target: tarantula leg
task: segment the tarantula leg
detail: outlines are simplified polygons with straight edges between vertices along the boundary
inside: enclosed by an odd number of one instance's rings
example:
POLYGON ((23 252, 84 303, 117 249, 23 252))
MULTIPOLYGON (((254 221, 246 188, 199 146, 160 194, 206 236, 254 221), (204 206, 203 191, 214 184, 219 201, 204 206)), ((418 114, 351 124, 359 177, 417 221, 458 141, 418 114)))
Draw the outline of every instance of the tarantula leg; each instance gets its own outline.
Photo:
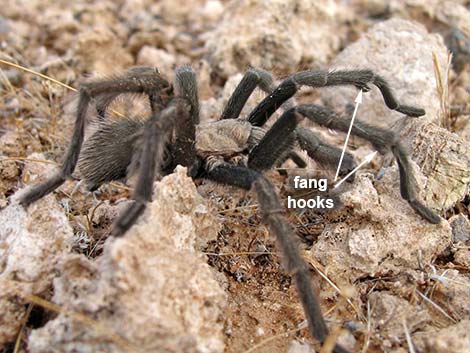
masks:
POLYGON ((61 185, 72 175, 77 163, 84 137, 84 131, 86 119, 86 115, 90 101, 93 99, 97 100, 97 104, 103 112, 106 106, 103 102, 111 102, 118 94, 129 92, 146 93, 168 87, 168 82, 161 77, 155 69, 151 68, 138 68, 130 70, 122 79, 89 82, 82 85, 79 92, 79 101, 77 109, 77 115, 72 138, 63 162, 60 171, 44 182, 32 188, 20 197, 19 201, 24 207, 53 191, 61 185))
POLYGON ((250 68, 244 75, 242 79, 229 99, 219 120, 226 119, 237 119, 246 103, 257 86, 267 93, 270 93, 275 89, 273 76, 269 72, 255 68, 250 68))
MULTIPOLYGON (((318 300, 312 289, 309 272, 304 262, 299 253, 294 236, 293 229, 282 214, 284 210, 281 204, 273 186, 261 173, 244 167, 240 167, 224 163, 217 166, 207 172, 208 178, 218 182, 243 188, 248 190, 254 187, 260 206, 263 221, 275 236, 281 249, 286 261, 287 269, 291 274, 293 278, 306 316, 309 324, 309 330, 312 336, 323 343, 328 335, 328 331, 322 315, 318 300)), ((348 351, 341 346, 337 344, 334 349, 334 353, 348 353, 348 351)))
POLYGON ((190 66, 182 66, 176 70, 175 74, 176 88, 177 95, 186 98, 190 105, 190 113, 183 116, 177 117, 178 121, 178 127, 175 131, 175 138, 170 147, 169 145, 172 163, 168 169, 173 170, 176 165, 180 164, 188 168, 188 173, 191 177, 195 176, 199 168, 195 147, 195 134, 196 126, 199 122, 199 101, 197 87, 197 80, 196 75, 190 66))
POLYGON ((59 172, 55 174, 42 183, 31 188, 22 195, 19 200, 19 203, 26 207, 33 202, 38 200, 53 191, 64 183, 66 179, 72 175, 76 165, 84 136, 84 128, 86 116, 86 112, 91 98, 90 92, 85 88, 81 88, 79 95, 79 100, 77 112, 77 117, 75 123, 73 135, 70 144, 59 172))
MULTIPOLYGON (((311 158, 320 163, 336 167, 338 164, 341 156, 342 150, 334 146, 332 146, 324 142, 313 132, 303 127, 297 127, 296 132, 300 147, 307 152, 307 153, 311 158)), ((340 176, 346 175, 356 167, 356 164, 352 155, 346 152, 344 155, 340 171, 340 176)), ((349 179, 353 180, 354 175, 349 179)))
POLYGON ((145 209, 146 203, 151 201, 152 195, 153 184, 157 170, 161 167, 163 160, 166 143, 176 122, 176 117, 183 115, 189 115, 190 106, 185 99, 179 98, 174 98, 167 107, 160 113, 153 115, 146 123, 144 128, 143 145, 142 153, 136 155, 135 158, 139 158, 137 171, 138 177, 133 195, 134 203, 128 207, 115 223, 112 231, 112 235, 117 236, 122 236, 136 221, 145 209))
POLYGON ((194 125, 199 124, 199 103, 197 83, 197 78, 195 73, 190 65, 185 65, 178 68, 175 72, 176 90, 179 96, 183 96, 190 102, 191 106, 191 116, 194 125))
POLYGON ((294 131, 297 126, 299 121, 303 119, 302 115, 296 113, 296 108, 291 108, 285 112, 267 132, 260 141, 250 152, 248 160, 248 167, 257 170, 266 170, 272 167, 282 156, 282 154, 292 148, 295 140, 294 131))
POLYGON ((375 74, 370 70, 340 70, 336 71, 314 70, 308 70, 299 72, 287 78, 267 97, 250 113, 248 119, 254 126, 262 126, 279 107, 299 90, 301 86, 321 87, 339 85, 351 85, 364 90, 369 90, 368 84, 372 84, 378 87, 388 108, 395 110, 407 115, 415 117, 425 115, 425 110, 418 108, 399 104, 386 81, 382 77, 375 74))
POLYGON ((132 68, 123 75, 117 77, 105 80, 94 80, 84 84, 89 90, 91 95, 95 98, 97 115, 100 120, 104 119, 106 111, 110 103, 119 95, 125 93, 135 93, 148 95, 152 113, 159 111, 165 106, 172 95, 172 87, 166 79, 161 76, 156 68, 145 66, 132 68))
MULTIPOLYGON (((433 211, 420 202, 417 198, 415 182, 409 160, 404 148, 399 141, 395 133, 380 128, 374 127, 360 121, 356 121, 352 128, 351 133, 370 142, 379 152, 384 153, 388 151, 392 152, 398 162, 400 174, 400 187, 401 195, 417 213, 430 222, 436 224, 440 223, 440 217, 433 211)), ((314 105, 301 105, 297 107, 297 112, 319 125, 343 132, 347 132, 350 125, 350 119, 339 116, 326 107, 314 105)))

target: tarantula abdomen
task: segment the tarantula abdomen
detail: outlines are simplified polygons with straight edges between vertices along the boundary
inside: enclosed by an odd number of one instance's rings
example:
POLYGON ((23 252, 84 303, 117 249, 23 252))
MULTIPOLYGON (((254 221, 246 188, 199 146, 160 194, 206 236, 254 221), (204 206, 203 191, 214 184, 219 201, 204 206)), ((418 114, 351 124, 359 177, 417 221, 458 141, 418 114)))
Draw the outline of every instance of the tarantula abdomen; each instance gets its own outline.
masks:
POLYGON ((115 180, 125 179, 128 175, 131 163, 142 141, 142 137, 143 127, 146 122, 141 119, 123 119, 118 121, 106 121, 100 122, 97 128, 85 142, 82 149, 77 166, 90 191, 96 190, 101 184, 115 180))

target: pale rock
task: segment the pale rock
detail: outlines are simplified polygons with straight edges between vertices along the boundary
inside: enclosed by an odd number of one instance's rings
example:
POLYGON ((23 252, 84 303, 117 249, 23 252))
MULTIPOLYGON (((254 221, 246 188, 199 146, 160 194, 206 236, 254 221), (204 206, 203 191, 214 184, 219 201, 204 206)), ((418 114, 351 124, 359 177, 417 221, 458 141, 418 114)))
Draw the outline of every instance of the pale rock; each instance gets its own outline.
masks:
POLYGON ((139 221, 120 239, 108 239, 104 247, 103 255, 93 262, 81 255, 72 255, 63 259, 60 269, 61 276, 54 282, 54 295, 52 300, 63 308, 76 313, 83 313, 95 323, 85 325, 62 313, 43 327, 32 331, 29 337, 29 353, 49 352, 65 353, 80 352, 125 352, 129 351, 156 352, 166 351, 211 353, 224 352, 224 317, 225 296, 205 258, 197 249, 205 240, 216 239, 218 224, 202 197, 198 194, 192 179, 186 175, 186 169, 178 167, 175 172, 155 184, 154 201, 150 203, 139 221))
MULTIPOLYGON (((447 221, 443 220, 437 225, 429 223, 416 213, 400 195, 399 186, 399 179, 397 167, 386 169, 384 176, 379 180, 374 181, 371 174, 359 173, 351 186, 345 186, 346 190, 340 195, 346 214, 343 221, 328 224, 310 251, 310 255, 323 264, 327 273, 341 282, 351 283, 360 277, 369 276, 375 276, 392 271, 401 271, 402 267, 419 268, 419 261, 425 264, 430 263, 439 254, 451 244, 451 229, 447 221)), ((425 181, 414 164, 414 174, 419 177, 417 185, 425 185, 425 181)))
MULTIPOLYGON (((387 80, 399 103, 425 108, 426 115, 417 119, 431 121, 439 121, 440 111, 439 99, 436 88, 432 53, 436 54, 442 68, 447 58, 447 50, 441 37, 437 34, 430 34, 422 24, 395 18, 377 24, 370 28, 360 39, 346 47, 331 63, 330 68, 335 70, 346 69, 370 69, 387 80)), ((404 118, 403 114, 391 110, 386 107, 380 92, 375 86, 371 85, 372 91, 364 94, 363 101, 358 111, 358 119, 376 126, 389 126, 394 122, 404 118)), ((353 103, 357 95, 357 88, 349 86, 334 86, 319 90, 323 100, 329 105, 341 110, 347 105, 353 103)))
POLYGON ((421 350, 430 353, 468 353, 470 345, 470 320, 465 320, 427 335, 423 339, 424 343, 418 346, 423 349, 421 350))
POLYGON ((75 45, 72 51, 72 55, 77 62, 77 70, 84 72, 95 73, 103 75, 115 74, 132 65, 134 61, 131 55, 124 49, 122 44, 118 38, 108 29, 102 27, 98 27, 94 29, 86 32, 81 32, 76 39, 75 45), (113 53, 113 55, 106 55, 103 53, 113 53))
POLYGON ((174 56, 168 53, 167 51, 149 46, 145 45, 140 50, 137 57, 137 64, 156 67, 164 76, 171 76, 175 67, 175 60, 174 56))
POLYGON ((431 317, 424 306, 417 304, 412 304, 407 301, 388 292, 376 292, 369 294, 369 299, 371 311, 371 325, 376 331, 380 332, 380 341, 385 339, 395 344, 399 344, 405 337, 405 333, 402 322, 406 322, 407 327, 410 332, 414 332, 419 329, 422 329, 427 324, 431 322, 431 317))
MULTIPOLYGON (((376 24, 356 42, 350 45, 334 59, 332 67, 336 69, 348 69, 369 68, 386 79, 400 103, 424 108, 427 115, 417 118, 408 118, 397 112, 389 110, 385 105, 380 91, 376 88, 364 95, 363 101, 358 110, 358 119, 372 125, 391 128, 401 135, 404 144, 429 180, 425 190, 424 200, 430 207, 440 210, 447 210, 466 195, 470 178, 470 152, 467 144, 456 135, 432 123, 440 124, 441 120, 440 100, 437 93, 434 73, 433 52, 437 57, 442 68, 447 59, 447 50, 441 37, 436 34, 429 34, 422 25, 401 19, 392 19, 376 24)), ((353 87, 331 87, 320 91, 324 101, 339 110, 355 100, 358 91, 353 87)))
POLYGON ((244 1, 232 1, 226 6, 224 15, 215 29, 209 34, 206 44, 209 59, 216 72, 223 77, 227 77, 247 69, 251 66, 258 67, 284 74, 292 73, 298 70, 299 65, 324 65, 340 47, 340 39, 343 34, 340 23, 347 17, 347 12, 337 3, 330 1, 297 0, 288 2, 280 0, 271 1, 265 0, 246 0, 244 1))
MULTIPOLYGON (((48 195, 32 204, 26 209, 17 203, 16 199, 25 189, 17 192, 10 205, 0 212, 0 289, 0 313, 0 348, 15 339, 26 315, 27 302, 23 297, 29 295, 47 295, 52 285, 52 281, 56 275, 55 271, 57 262, 69 252, 72 244, 73 232, 66 216, 53 195, 48 195)), ((51 171, 51 165, 31 162, 27 162, 24 169, 32 175, 33 169, 36 173, 45 174, 51 171)), ((29 157, 45 159, 42 155, 37 154, 29 157)))

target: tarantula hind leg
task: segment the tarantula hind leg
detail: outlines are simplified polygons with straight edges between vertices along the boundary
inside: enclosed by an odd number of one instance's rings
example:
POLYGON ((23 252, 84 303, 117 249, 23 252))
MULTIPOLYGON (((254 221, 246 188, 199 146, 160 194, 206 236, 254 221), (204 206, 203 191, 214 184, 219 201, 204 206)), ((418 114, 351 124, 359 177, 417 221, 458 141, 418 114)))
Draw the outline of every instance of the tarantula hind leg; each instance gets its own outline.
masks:
POLYGON ((160 169, 163 162, 166 143, 172 132, 176 122, 180 119, 187 120, 190 114, 191 105, 185 98, 174 98, 167 107, 161 113, 153 114, 144 127, 143 146, 141 153, 134 155, 134 159, 139 159, 139 161, 130 165, 136 165, 137 179, 133 194, 134 203, 129 206, 118 218, 113 227, 112 236, 122 236, 134 224, 145 209, 147 202, 150 202, 152 198, 153 183, 155 179, 156 171, 160 169))
MULTIPOLYGON (((286 261, 287 269, 293 278, 306 316, 309 324, 309 330, 312 336, 322 343, 325 341, 328 335, 328 330, 322 315, 317 297, 314 293, 311 285, 309 272, 304 262, 299 253, 292 228, 282 214, 284 210, 272 184, 260 173, 245 167, 234 166, 227 163, 222 163, 207 171, 207 178, 221 183, 239 187, 248 190, 254 188, 259 203, 263 221, 275 236, 279 246, 286 261)), ((334 349, 334 353, 349 353, 346 349, 337 344, 334 349)))
POLYGON ((169 87, 169 83, 159 75, 155 69, 146 67, 132 69, 127 73, 120 77, 110 80, 91 81, 82 85, 79 92, 79 100, 73 134, 68 148, 59 171, 44 182, 31 188, 20 197, 19 202, 25 207, 43 197, 53 191, 65 182, 65 180, 71 176, 76 166, 80 153, 83 142, 87 111, 92 100, 96 101, 98 113, 104 113, 108 104, 121 93, 143 93, 150 94, 169 87))

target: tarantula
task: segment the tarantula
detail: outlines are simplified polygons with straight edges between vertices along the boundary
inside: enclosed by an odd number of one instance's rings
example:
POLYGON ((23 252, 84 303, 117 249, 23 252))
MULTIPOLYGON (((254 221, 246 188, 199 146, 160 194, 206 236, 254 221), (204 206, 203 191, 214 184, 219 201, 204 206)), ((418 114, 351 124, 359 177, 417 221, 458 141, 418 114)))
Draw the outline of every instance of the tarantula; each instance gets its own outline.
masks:
MULTIPOLYGON (((115 221, 112 232, 113 236, 121 236, 133 225, 144 210, 152 195, 152 186, 157 173, 168 174, 179 164, 188 168, 188 174, 194 178, 204 178, 246 189, 254 188, 259 202, 263 221, 276 237, 287 263, 287 270, 292 274, 308 322, 311 335, 321 342, 325 342, 328 332, 317 298, 312 289, 308 270, 297 249, 292 228, 283 216, 284 210, 272 184, 262 173, 290 157, 301 167, 305 167, 305 162, 293 149, 296 143, 313 159, 335 166, 342 151, 323 142, 311 131, 298 125, 305 117, 318 125, 345 132, 349 127, 349 119, 338 115, 326 107, 308 104, 289 107, 286 102, 304 85, 315 87, 339 85, 353 85, 365 91, 370 89, 368 84, 374 84, 381 92, 387 107, 412 117, 424 116, 425 110, 398 103, 385 80, 369 70, 330 71, 318 70, 301 71, 286 78, 276 87, 269 72, 253 68, 248 70, 230 98, 219 120, 200 124, 196 75, 189 65, 175 70, 175 88, 153 67, 137 67, 114 79, 92 81, 81 85, 73 135, 60 170, 44 182, 32 188, 20 197, 20 203, 26 206, 54 190, 70 177, 77 164, 90 189, 95 189, 103 183, 125 177, 134 171, 138 174, 133 194, 134 203, 115 221), (107 110, 116 97, 125 93, 137 93, 147 95, 150 103, 151 115, 146 121, 125 120, 106 122, 107 110), (238 117, 250 94, 258 87, 269 93, 244 120, 238 117), (87 109, 93 102, 101 125, 83 145, 87 109), (266 130, 262 127, 282 104, 286 109, 272 127, 266 130)), ((356 121, 351 133, 370 142, 382 153, 392 151, 399 165, 401 195, 415 211, 431 223, 440 223, 440 217, 418 200, 408 156, 394 133, 356 121)), ((350 171, 355 165, 352 156, 346 153, 342 171, 350 171)), ((348 352, 337 344, 334 353, 348 352)))

